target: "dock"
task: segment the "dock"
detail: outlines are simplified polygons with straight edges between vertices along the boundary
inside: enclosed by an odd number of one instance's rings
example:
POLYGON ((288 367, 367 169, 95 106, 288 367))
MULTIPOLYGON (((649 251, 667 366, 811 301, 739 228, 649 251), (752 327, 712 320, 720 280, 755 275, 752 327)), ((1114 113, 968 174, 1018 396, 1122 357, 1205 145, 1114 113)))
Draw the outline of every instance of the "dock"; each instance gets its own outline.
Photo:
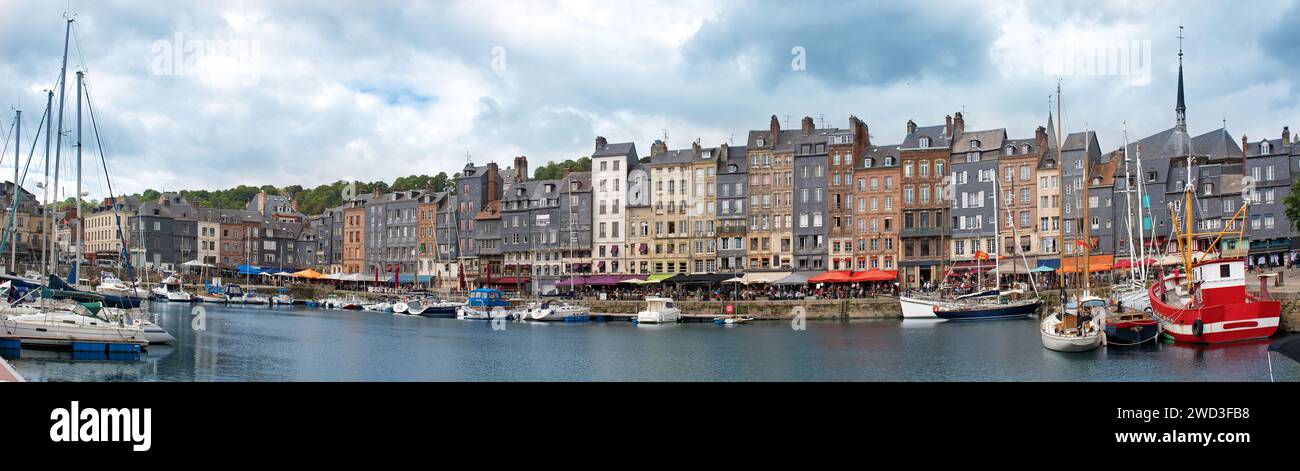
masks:
POLYGON ((25 379, 15 370, 12 367, 3 357, 0 357, 0 382, 25 382, 25 379))
MULTIPOLYGON (((635 320, 638 315, 634 313, 593 313, 589 315, 590 321, 601 322, 614 321, 631 322, 635 320)), ((683 314, 679 316, 679 323, 713 323, 715 318, 722 316, 722 314, 711 314, 707 315, 691 314, 683 314)))

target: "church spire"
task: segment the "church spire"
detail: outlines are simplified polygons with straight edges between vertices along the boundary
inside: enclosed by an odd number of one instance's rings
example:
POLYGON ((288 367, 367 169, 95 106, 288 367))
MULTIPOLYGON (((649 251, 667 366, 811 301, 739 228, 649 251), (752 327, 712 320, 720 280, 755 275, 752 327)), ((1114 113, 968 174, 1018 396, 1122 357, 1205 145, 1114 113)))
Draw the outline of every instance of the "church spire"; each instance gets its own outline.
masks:
POLYGON ((1179 52, 1178 54, 1179 60, 1176 111, 1176 126, 1179 130, 1186 131, 1186 123, 1185 114, 1186 110, 1184 94, 1183 69, 1182 63, 1183 53, 1182 47, 1183 33, 1182 35, 1183 26, 1179 25, 1179 52))

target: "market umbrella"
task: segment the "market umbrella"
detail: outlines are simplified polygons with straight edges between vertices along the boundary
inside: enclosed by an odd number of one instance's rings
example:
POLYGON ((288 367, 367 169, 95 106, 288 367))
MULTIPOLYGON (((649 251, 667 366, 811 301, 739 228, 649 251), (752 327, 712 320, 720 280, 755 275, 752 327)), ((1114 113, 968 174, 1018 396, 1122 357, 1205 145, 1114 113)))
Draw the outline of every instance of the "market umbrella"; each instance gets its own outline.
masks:
POLYGON ((828 271, 808 279, 808 283, 831 283, 848 282, 852 279, 848 272, 840 271, 828 271))
MULTIPOLYGON (((1300 335, 1292 335, 1275 341, 1269 346, 1268 351, 1271 352, 1277 352, 1295 361, 1300 362, 1300 335)), ((1272 370, 1271 353, 1268 356, 1270 376, 1270 382, 1273 378, 1272 370)))
POLYGON ((313 279, 320 279, 326 277, 318 272, 312 269, 307 269, 297 272, 293 273, 293 276, 302 278, 313 279))

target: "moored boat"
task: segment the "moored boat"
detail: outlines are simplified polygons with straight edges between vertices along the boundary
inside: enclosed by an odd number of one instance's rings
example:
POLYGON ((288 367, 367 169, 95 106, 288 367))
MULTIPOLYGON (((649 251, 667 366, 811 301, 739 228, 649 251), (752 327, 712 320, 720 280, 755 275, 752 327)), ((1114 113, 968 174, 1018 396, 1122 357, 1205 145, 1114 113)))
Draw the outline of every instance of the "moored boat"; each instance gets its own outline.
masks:
POLYGON ((1044 347, 1050 350, 1065 352, 1081 352, 1096 349, 1104 343, 1104 334, 1099 324, 1105 317, 1106 301, 1094 296, 1085 295, 1082 300, 1070 301, 1059 311, 1044 318, 1040 326, 1040 338, 1044 347))
POLYGON ((1266 299, 1264 292, 1258 297, 1247 293, 1245 287, 1245 268, 1243 259, 1219 259, 1195 264, 1192 271, 1194 281, 1188 290, 1185 273, 1176 272, 1165 277, 1150 288, 1149 295, 1154 315, 1166 335, 1179 342, 1214 344, 1271 337, 1276 331, 1280 322, 1281 302, 1266 299))
POLYGON ((638 324, 650 324, 675 323, 679 321, 681 316, 681 310, 671 298, 653 297, 646 297, 647 307, 645 310, 638 312, 636 320, 638 324))

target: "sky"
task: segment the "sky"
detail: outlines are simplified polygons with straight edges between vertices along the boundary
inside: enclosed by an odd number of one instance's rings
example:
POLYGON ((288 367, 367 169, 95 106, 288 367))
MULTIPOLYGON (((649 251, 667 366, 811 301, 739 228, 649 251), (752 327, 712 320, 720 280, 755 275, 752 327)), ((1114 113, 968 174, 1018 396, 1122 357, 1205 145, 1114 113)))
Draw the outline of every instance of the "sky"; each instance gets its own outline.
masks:
MULTIPOLYGON (((946 115, 963 112, 968 130, 1006 128, 1011 138, 1029 138, 1047 119, 1052 94, 1061 83, 1066 131, 1096 130, 1105 150, 1151 134, 1172 126, 1181 24, 1189 127, 1194 135, 1226 126, 1235 137, 1278 138, 1300 111, 1296 88, 1300 70, 1300 7, 1294 2, 1158 1, 908 1, 904 2, 620 1, 207 1, 164 3, 128 0, 74 1, 0 0, 0 131, 10 130, 14 109, 22 108, 24 165, 50 90, 59 76, 66 12, 76 12, 69 55, 64 129, 75 127, 75 71, 83 70, 114 192, 227 188, 241 184, 312 187, 340 180, 389 181, 403 175, 459 171, 467 161, 509 163, 524 154, 532 166, 591 154, 596 135, 614 142, 634 142, 644 157, 653 141, 667 135, 670 148, 745 142, 748 130, 766 129, 773 114, 791 129, 806 115, 827 126, 845 128, 852 114, 868 123, 873 145, 901 143, 909 118, 921 126, 942 124, 946 115)), ((87 108, 83 130, 86 192, 94 199, 108 194, 87 108)), ((32 191, 43 170, 40 147, 23 184, 32 191)), ((13 143, 0 162, 0 179, 12 179, 13 143)), ((70 186, 75 170, 65 158, 60 180, 70 186)))

